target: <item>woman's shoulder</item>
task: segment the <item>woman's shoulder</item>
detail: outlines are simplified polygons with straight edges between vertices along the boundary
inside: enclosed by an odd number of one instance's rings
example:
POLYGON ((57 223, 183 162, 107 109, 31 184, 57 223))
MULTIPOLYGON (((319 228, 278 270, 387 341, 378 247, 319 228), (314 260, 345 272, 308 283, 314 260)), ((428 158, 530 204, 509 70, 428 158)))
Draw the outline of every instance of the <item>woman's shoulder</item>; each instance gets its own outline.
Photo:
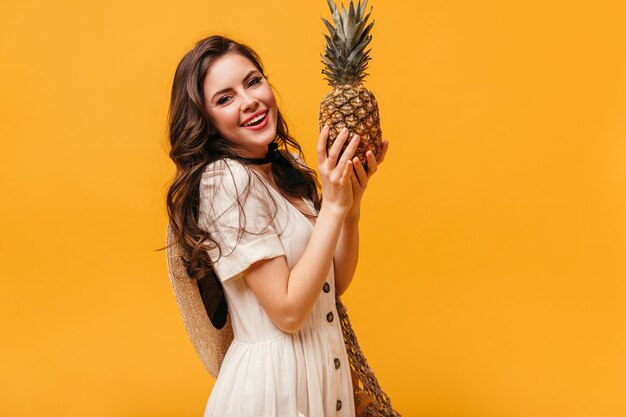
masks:
POLYGON ((238 180, 242 178, 249 178, 251 171, 247 166, 238 160, 230 158, 222 158, 215 161, 208 163, 205 167, 202 174, 202 181, 208 181, 215 178, 232 178, 238 180))
POLYGON ((210 163, 206 165, 203 171, 200 182, 201 186, 201 192, 209 192, 213 194, 223 192, 234 195, 238 195, 251 184, 254 178, 250 169, 244 164, 237 160, 229 158, 223 158, 210 163))
POLYGON ((236 173, 239 173, 247 171, 247 166, 240 161, 232 158, 224 157, 208 163, 204 169, 203 175, 205 174, 209 175, 213 173, 221 173, 225 171, 232 171, 236 173))

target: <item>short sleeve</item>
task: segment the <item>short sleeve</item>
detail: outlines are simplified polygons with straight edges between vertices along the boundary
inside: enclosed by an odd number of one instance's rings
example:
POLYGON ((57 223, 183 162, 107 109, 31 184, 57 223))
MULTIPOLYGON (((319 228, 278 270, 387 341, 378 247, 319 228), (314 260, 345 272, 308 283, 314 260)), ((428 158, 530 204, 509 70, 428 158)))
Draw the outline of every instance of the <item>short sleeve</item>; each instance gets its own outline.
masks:
POLYGON ((220 246, 207 250, 215 270, 222 283, 241 276, 241 273, 254 263, 260 260, 285 255, 285 251, 273 225, 273 212, 269 191, 247 167, 234 160, 225 159, 209 164, 205 169, 200 180, 199 226, 210 233, 211 237, 220 246))

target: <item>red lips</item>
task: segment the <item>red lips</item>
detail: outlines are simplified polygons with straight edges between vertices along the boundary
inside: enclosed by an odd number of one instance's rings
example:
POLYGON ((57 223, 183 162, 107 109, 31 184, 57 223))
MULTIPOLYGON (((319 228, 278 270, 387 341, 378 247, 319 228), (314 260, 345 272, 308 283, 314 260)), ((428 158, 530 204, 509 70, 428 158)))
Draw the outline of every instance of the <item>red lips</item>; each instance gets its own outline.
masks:
POLYGON ((257 112, 256 112, 246 119, 241 123, 241 126, 245 126, 244 125, 258 116, 268 112, 268 110, 266 109, 264 109, 257 112))

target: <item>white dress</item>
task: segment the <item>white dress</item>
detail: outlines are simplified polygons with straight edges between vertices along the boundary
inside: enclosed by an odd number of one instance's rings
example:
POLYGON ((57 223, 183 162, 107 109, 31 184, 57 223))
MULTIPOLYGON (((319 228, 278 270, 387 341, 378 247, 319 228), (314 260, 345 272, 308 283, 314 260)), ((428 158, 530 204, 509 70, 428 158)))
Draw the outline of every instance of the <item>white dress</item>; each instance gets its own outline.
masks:
MULTIPOLYGON (((225 159, 208 165, 202 175, 200 190, 199 223, 202 228, 211 232, 214 239, 220 243, 221 255, 213 267, 223 285, 234 334, 234 339, 226 354, 205 410, 204 417, 325 417, 332 416, 353 417, 355 413, 350 368, 335 302, 334 270, 331 266, 324 284, 302 328, 294 333, 285 333, 273 323, 242 276, 242 272, 258 260, 284 256, 291 271, 307 247, 314 225, 259 174, 235 160, 225 159), (237 195, 242 202, 244 216, 240 216, 237 195)), ((218 257, 218 249, 208 251, 213 261, 218 257)), ((305 200, 311 210, 315 210, 310 200, 305 200)))

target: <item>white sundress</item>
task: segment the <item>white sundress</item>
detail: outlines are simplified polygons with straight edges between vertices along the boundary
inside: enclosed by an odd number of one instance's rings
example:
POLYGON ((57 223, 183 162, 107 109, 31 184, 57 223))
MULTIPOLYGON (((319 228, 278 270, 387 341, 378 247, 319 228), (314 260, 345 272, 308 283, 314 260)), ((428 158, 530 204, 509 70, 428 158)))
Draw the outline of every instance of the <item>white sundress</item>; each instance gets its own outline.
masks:
MULTIPOLYGON (((223 285, 235 337, 227 352, 205 408, 204 417, 354 417, 355 411, 350 368, 335 302, 334 267, 330 268, 327 278, 301 329, 294 333, 285 333, 272 322, 243 277, 242 272, 258 260, 284 256, 290 270, 294 267, 306 248, 314 227, 312 223, 259 174, 233 159, 224 159, 208 165, 202 175, 200 189, 199 226, 209 231, 220 246, 222 255, 213 267, 223 285), (240 209, 236 202, 238 195, 242 201, 244 216, 240 219, 240 209), (236 246, 237 237, 241 230, 240 220, 246 229, 236 246), (270 217, 275 210, 274 221, 270 217)), ((208 251, 213 261, 217 258, 218 250, 208 251)), ((314 208, 310 200, 305 200, 313 212, 314 208)))

